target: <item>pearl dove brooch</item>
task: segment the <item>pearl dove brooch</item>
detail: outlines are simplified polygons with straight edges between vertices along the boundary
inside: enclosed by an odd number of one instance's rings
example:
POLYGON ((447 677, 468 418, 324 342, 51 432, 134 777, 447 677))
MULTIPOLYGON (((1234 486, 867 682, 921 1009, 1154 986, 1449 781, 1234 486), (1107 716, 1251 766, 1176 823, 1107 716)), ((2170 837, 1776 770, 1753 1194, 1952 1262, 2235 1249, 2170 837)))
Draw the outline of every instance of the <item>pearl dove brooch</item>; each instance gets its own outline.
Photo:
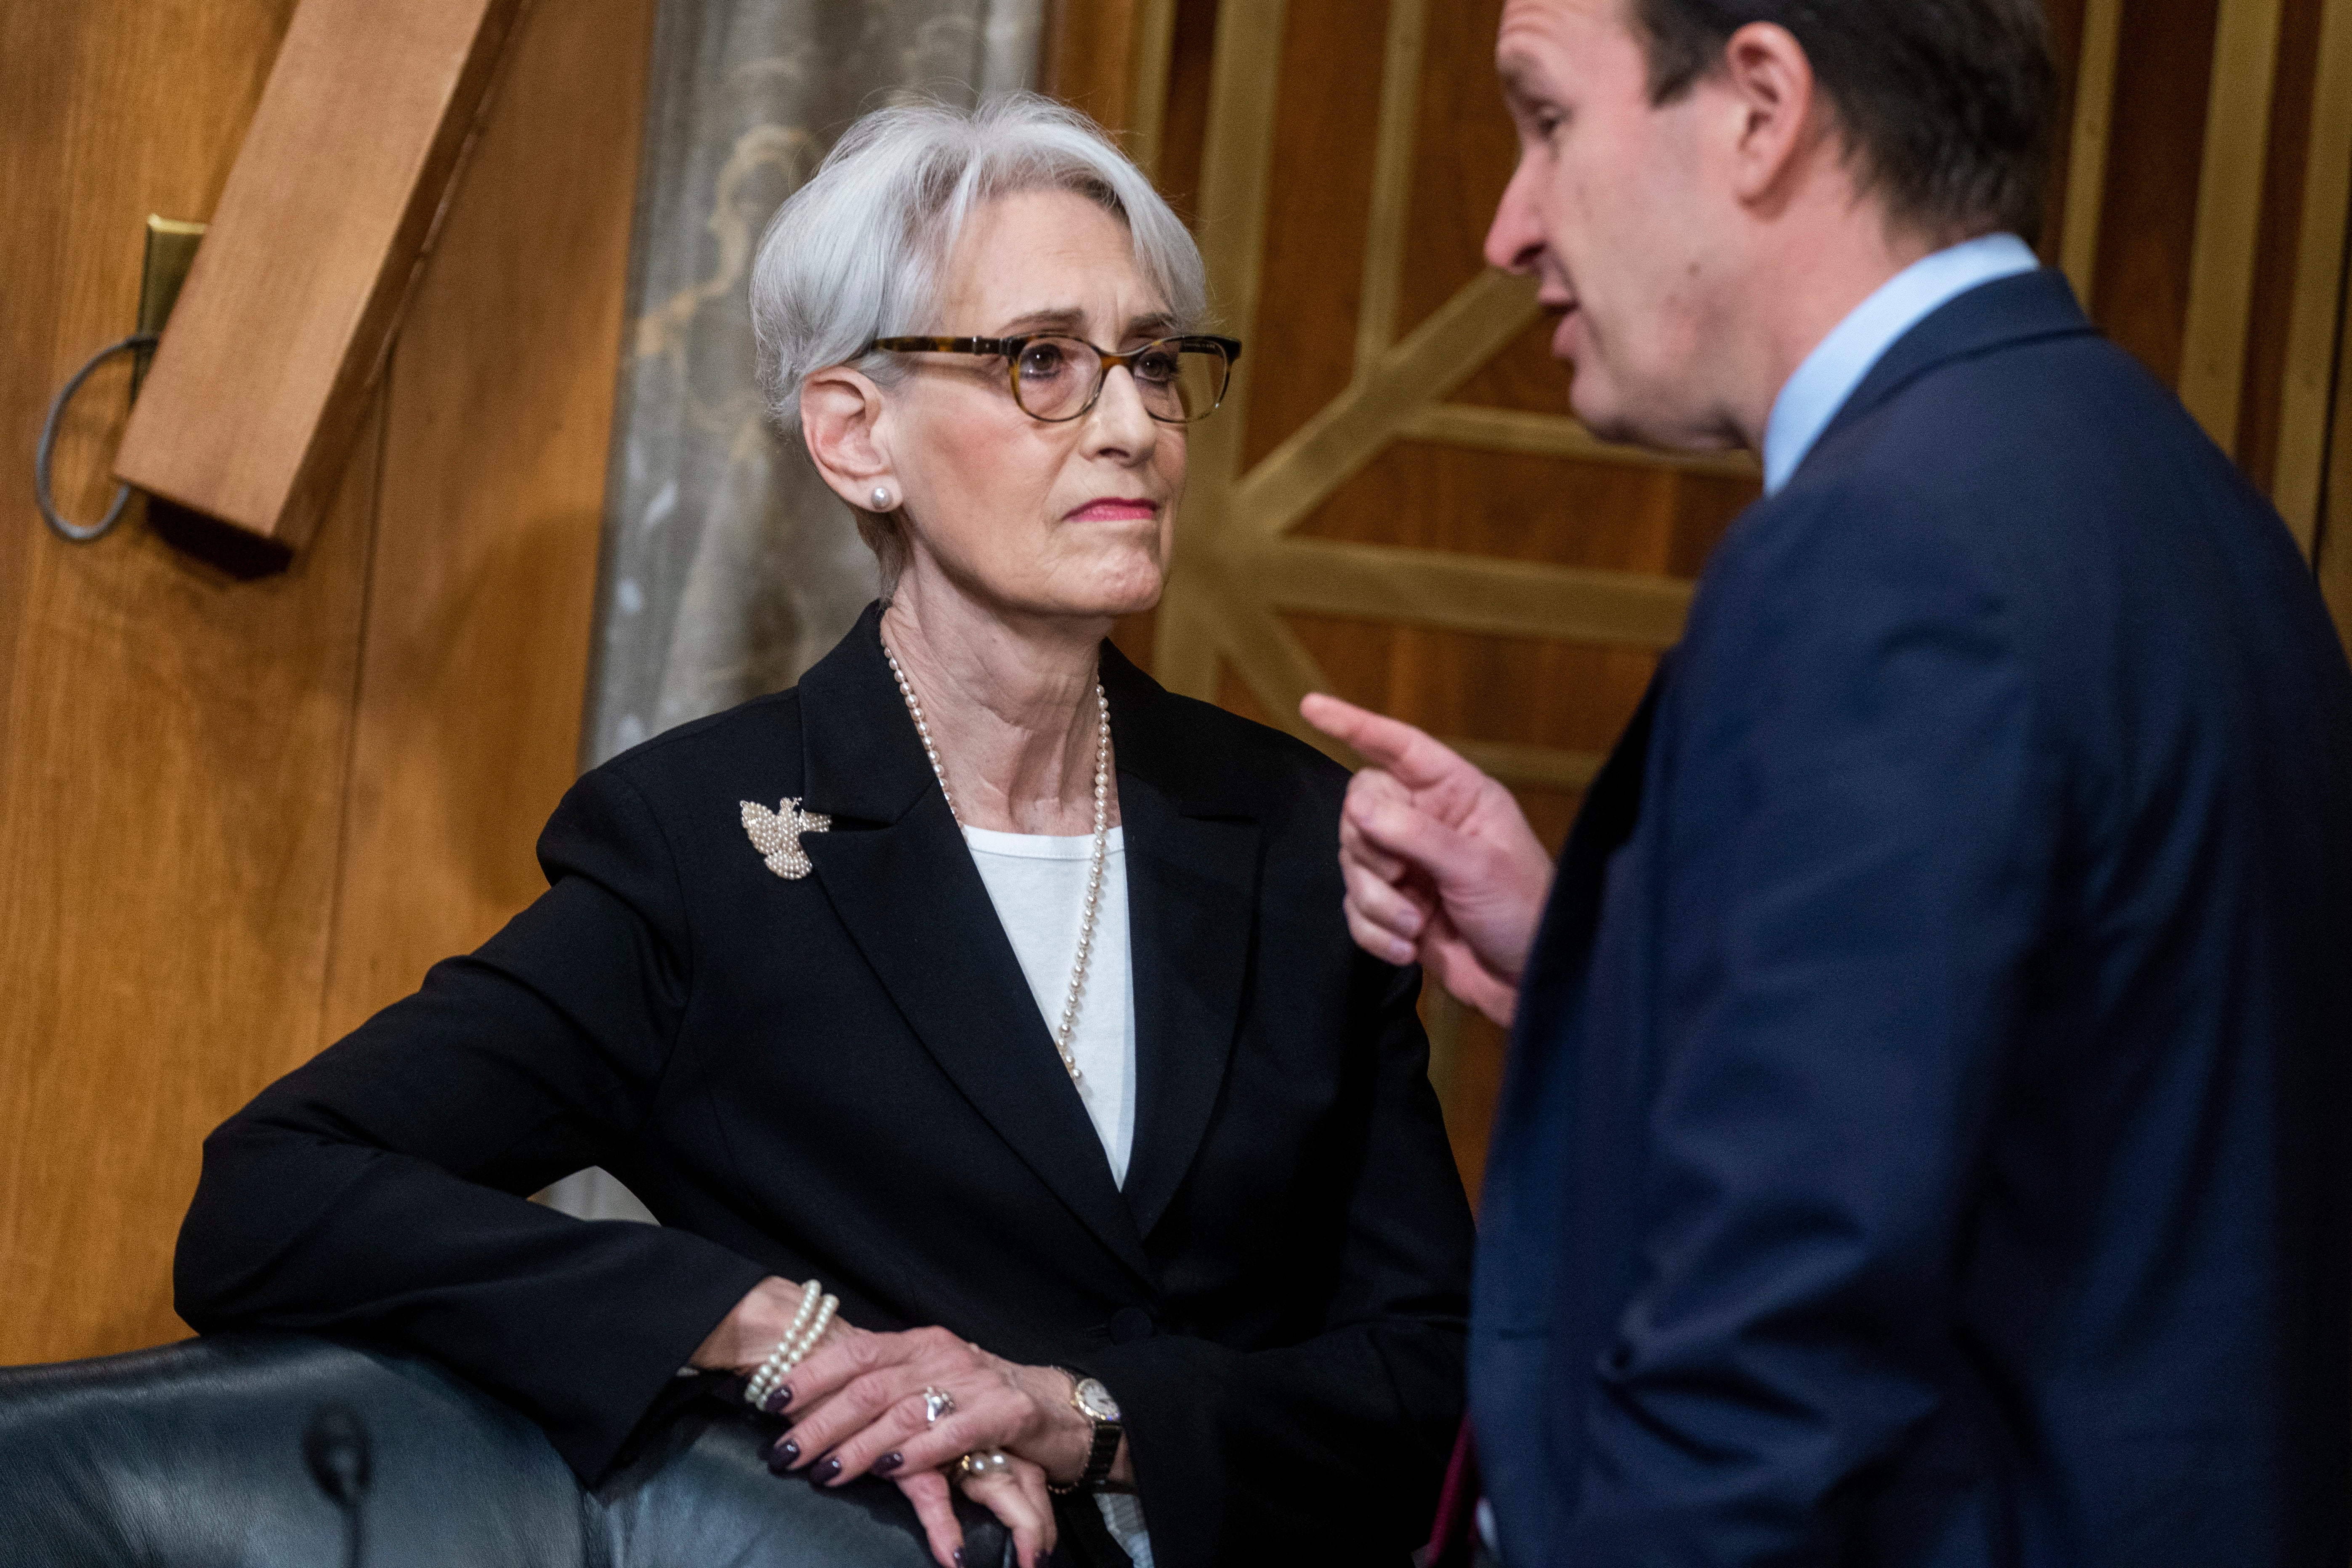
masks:
POLYGON ((768 868, 782 879, 797 879, 807 877, 814 865, 800 841, 803 834, 828 832, 831 824, 829 816, 801 811, 798 798, 784 798, 779 811, 772 812, 756 802, 740 802, 741 822, 753 846, 763 857, 768 868))

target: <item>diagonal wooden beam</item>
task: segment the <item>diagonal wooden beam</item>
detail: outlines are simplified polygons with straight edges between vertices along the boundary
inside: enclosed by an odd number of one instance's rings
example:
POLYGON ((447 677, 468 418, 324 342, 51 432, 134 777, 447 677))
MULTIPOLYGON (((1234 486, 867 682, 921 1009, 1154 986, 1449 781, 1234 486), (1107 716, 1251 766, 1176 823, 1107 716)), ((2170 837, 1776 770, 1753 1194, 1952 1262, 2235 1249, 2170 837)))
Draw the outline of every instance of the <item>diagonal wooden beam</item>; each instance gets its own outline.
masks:
POLYGON ((1620 464, 1748 479, 1760 478, 1760 465, 1747 452, 1696 453, 1671 452, 1601 440, 1573 418, 1517 410, 1440 403, 1420 408, 1397 432, 1401 437, 1497 452, 1620 464))
POLYGON ((1648 574, 1566 567, 1447 552, 1318 540, 1289 539, 1229 557, 1226 569, 1245 579, 1252 593, 1271 606, 1360 618, 1400 621, 1480 634, 1664 648, 1679 638, 1694 590, 1688 583, 1648 574))
POLYGON ((118 451, 117 474, 127 482, 292 549, 305 542, 334 495, 406 301, 423 270, 522 0, 303 0, 296 12, 118 451))
POLYGON ((1251 689, 1275 724, 1351 768, 1361 763, 1349 749, 1307 724, 1298 712, 1299 701, 1310 692, 1330 690, 1330 680, 1317 660, 1265 602, 1235 578, 1228 562, 1214 570, 1217 578, 1195 592, 1194 606, 1205 608, 1213 624, 1215 646, 1251 689))
POLYGON ((1400 432, 1423 405, 1449 393, 1509 342, 1537 314, 1532 281, 1490 271, 1467 286, 1241 479, 1233 497, 1234 516, 1259 539, 1276 538, 1294 526, 1400 432))

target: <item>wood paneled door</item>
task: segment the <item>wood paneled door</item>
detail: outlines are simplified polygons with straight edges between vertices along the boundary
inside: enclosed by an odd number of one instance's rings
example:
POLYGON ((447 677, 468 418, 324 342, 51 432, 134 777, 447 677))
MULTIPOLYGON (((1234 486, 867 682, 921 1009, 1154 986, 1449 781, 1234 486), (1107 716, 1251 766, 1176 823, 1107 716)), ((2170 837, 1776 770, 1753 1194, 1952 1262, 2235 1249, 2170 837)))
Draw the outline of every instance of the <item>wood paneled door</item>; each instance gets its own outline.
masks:
MULTIPOLYGON (((1199 429, 1173 577, 1160 608, 1119 633, 1164 683, 1318 740, 1296 717, 1302 694, 1327 689, 1424 726, 1510 784, 1554 845, 1680 624, 1706 553, 1759 485, 1747 456, 1667 456, 1598 443, 1569 416, 1567 370, 1551 359, 1528 285, 1484 268, 1480 243, 1517 153, 1491 65, 1501 0, 1072 0, 1047 76, 1059 90, 1120 127, 1200 232, 1222 324, 1248 342, 1225 410, 1199 429)), ((2065 88, 2042 251, 2069 271, 2107 330, 2178 387, 2200 419, 2277 498, 2309 555, 2320 542, 2352 172, 2352 0, 2051 0, 2052 33, 2065 88)), ((1463 1169, 1475 1192, 1503 1054, 1497 1031, 1433 994, 1433 1066, 1463 1169)), ((2352 612, 2352 521, 2345 521, 2340 574, 2352 612)))

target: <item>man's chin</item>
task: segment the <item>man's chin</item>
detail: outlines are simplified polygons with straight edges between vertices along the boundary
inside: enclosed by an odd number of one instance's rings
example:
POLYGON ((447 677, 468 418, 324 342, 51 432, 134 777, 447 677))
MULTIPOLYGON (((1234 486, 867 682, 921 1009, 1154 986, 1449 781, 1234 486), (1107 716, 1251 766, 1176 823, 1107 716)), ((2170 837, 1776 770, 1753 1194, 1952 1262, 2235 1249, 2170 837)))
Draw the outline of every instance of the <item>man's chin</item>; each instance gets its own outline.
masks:
POLYGON ((1570 407, 1579 420, 1594 437, 1612 443, 1648 446, 1662 444, 1622 404, 1590 385, 1590 378, 1580 376, 1571 384, 1570 407))
POLYGON ((1729 450, 1738 446, 1737 440, 1694 417, 1689 411, 1628 407, 1596 392, 1586 396, 1587 388, 1580 383, 1571 388, 1570 406, 1579 420, 1593 437, 1605 442, 1674 452, 1704 452, 1729 450))

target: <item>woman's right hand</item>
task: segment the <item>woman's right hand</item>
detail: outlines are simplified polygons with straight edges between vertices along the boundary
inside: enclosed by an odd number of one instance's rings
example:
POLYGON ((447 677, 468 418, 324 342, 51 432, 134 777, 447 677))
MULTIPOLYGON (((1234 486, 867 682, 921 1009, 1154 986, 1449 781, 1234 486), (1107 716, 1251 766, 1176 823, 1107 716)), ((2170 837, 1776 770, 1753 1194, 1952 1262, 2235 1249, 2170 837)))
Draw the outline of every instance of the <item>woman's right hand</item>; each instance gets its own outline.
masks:
MULTIPOLYGON (((732 1372, 747 1377, 758 1370, 791 1330, 802 1301, 802 1287, 776 1276, 761 1279, 729 1313, 703 1342, 689 1361, 698 1370, 732 1372)), ((829 1345, 842 1342, 860 1332, 836 1316, 820 1343, 829 1345)))

